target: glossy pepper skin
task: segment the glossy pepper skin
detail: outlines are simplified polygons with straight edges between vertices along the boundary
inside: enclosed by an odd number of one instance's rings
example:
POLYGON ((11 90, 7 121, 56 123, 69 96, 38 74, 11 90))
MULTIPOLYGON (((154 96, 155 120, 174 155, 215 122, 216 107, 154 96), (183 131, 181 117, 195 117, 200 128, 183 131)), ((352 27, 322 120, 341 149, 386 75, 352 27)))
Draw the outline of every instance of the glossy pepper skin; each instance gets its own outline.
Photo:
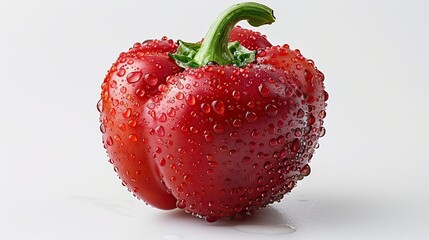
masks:
POLYGON ((274 46, 260 33, 234 26, 239 21, 245 19, 252 25, 271 24, 274 20, 272 10, 263 5, 254 3, 240 3, 225 11, 215 22, 201 44, 178 43, 165 37, 159 40, 151 40, 136 44, 126 52, 122 53, 110 69, 102 85, 101 99, 98 104, 103 142, 114 169, 130 192, 150 205, 162 209, 182 208, 196 216, 212 221, 252 212, 280 199, 294 187, 297 181, 310 174, 309 162, 318 146, 318 139, 324 135, 323 122, 328 95, 324 88, 324 77, 311 60, 304 58, 298 50, 291 50, 288 45, 274 46))

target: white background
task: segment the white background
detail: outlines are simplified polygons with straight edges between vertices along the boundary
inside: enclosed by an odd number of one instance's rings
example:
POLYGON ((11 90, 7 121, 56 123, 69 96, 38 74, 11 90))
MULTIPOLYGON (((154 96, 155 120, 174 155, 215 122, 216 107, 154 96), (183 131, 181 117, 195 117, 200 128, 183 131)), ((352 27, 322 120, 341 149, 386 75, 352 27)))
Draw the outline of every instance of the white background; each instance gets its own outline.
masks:
POLYGON ((427 0, 392 0, 258 1, 274 8, 277 21, 272 25, 258 28, 275 44, 289 43, 292 48, 299 48, 305 56, 313 59, 326 76, 326 86, 330 96, 326 121, 327 132, 312 162, 312 174, 298 185, 282 202, 260 211, 246 222, 220 222, 209 224, 178 211, 166 212, 154 209, 132 197, 120 183, 107 160, 101 141, 96 103, 99 98, 101 84, 106 72, 121 51, 125 51, 135 42, 166 35, 174 39, 196 41, 202 38, 214 18, 223 10, 237 1, 57 1, 24 1, 0 0, 0 235, 0 239, 256 239, 263 237, 267 239, 427 239, 429 232, 428 182, 429 91, 428 62, 429 24, 427 0), (296 230, 292 234, 288 225, 296 230))

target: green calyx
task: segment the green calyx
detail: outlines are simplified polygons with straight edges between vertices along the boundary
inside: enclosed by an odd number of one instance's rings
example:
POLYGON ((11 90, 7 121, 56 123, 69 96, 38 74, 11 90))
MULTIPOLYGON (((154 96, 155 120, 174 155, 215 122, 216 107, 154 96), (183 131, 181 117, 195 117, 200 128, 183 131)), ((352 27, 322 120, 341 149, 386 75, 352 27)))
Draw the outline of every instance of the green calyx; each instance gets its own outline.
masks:
POLYGON ((240 67, 245 66, 255 60, 255 51, 251 51, 242 46, 237 42, 229 42, 231 31, 236 24, 242 20, 247 20, 250 25, 257 27, 266 24, 270 24, 274 22, 275 18, 273 14, 273 10, 264 5, 252 2, 246 2, 234 5, 223 12, 213 23, 205 37, 203 43, 191 43, 179 42, 179 47, 176 53, 170 55, 180 67, 184 68, 188 67, 195 68, 205 65, 211 62, 221 65, 227 65, 229 64, 240 67))
MULTIPOLYGON (((208 63, 218 64, 220 63, 214 60, 210 60, 206 62, 199 63, 195 61, 195 57, 201 48, 202 43, 188 43, 179 41, 179 46, 175 54, 169 54, 176 62, 180 67, 184 68, 188 67, 193 68, 197 68, 208 63)), ((223 62, 223 64, 229 64, 240 67, 247 65, 255 60, 255 51, 251 51, 241 45, 237 41, 228 43, 227 47, 228 51, 230 57, 228 62, 223 62)))

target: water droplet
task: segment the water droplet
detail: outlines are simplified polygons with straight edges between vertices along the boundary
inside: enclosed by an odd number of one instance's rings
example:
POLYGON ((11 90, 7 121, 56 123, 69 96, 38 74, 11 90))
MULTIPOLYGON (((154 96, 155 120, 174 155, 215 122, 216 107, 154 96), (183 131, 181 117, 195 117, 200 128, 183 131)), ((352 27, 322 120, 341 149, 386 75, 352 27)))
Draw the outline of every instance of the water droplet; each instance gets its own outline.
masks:
POLYGON ((329 98, 329 94, 324 90, 323 94, 324 100, 325 101, 327 101, 329 98))
POLYGON ((204 134, 205 141, 209 143, 213 141, 213 136, 209 133, 205 133, 207 134, 204 134))
POLYGON ((215 124, 213 127, 213 129, 216 134, 220 134, 224 133, 224 129, 223 125, 219 124, 215 124))
POLYGON ((219 219, 217 217, 211 216, 206 216, 205 219, 207 222, 212 223, 217 221, 219 219))
POLYGON ((100 99, 97 103, 97 109, 99 113, 100 111, 100 113, 104 110, 103 105, 102 99, 100 99))
POLYGON ((213 168, 216 168, 218 165, 219 164, 215 161, 208 161, 208 165, 213 168))
POLYGON ((128 109, 124 110, 122 114, 124 118, 129 118, 131 116, 132 110, 131 108, 126 108, 128 109))
POLYGON ((111 116, 115 116, 116 114, 116 110, 113 108, 112 107, 109 111, 109 113, 111 116))
POLYGON ((246 120, 250 123, 251 122, 255 122, 257 120, 257 116, 255 112, 249 111, 247 111, 245 116, 246 120))
POLYGON ((322 137, 326 134, 326 129, 324 127, 320 127, 320 132, 319 136, 322 137))
POLYGON ((278 111, 278 110, 277 106, 272 104, 269 104, 265 106, 265 110, 268 116, 272 117, 277 115, 278 111))
POLYGON ((179 200, 176 202, 176 206, 180 209, 184 209, 186 206, 186 201, 184 200, 179 200))
POLYGON ((131 72, 127 75, 126 80, 130 83, 135 83, 139 81, 142 75, 142 72, 140 71, 134 71, 136 72, 131 72))
POLYGON ((326 117, 326 111, 322 110, 321 110, 319 114, 319 116, 322 120, 323 119, 326 117))
POLYGON ((164 84, 160 84, 159 86, 158 84, 158 91, 161 92, 166 92, 168 90, 168 86, 164 84))
POLYGON ((307 82, 311 82, 313 78, 313 74, 307 69, 305 69, 304 73, 305 79, 307 82))
POLYGON ((238 101, 240 99, 241 95, 239 91, 238 90, 234 90, 232 93, 233 98, 238 101))
POLYGON ((282 135, 277 138, 277 143, 281 145, 285 143, 286 139, 286 137, 282 135))
POLYGON ((209 154, 206 155, 207 160, 212 161, 214 159, 213 155, 209 154))
POLYGON ((252 140, 253 139, 258 139, 260 136, 260 132, 256 129, 254 129, 251 133, 252 140))
POLYGON ((163 158, 159 160, 159 165, 161 166, 165 166, 166 162, 167 161, 163 158))
POLYGON ((135 127, 137 124, 136 120, 130 120, 128 123, 129 126, 131 127, 135 127))
POLYGON ((241 127, 242 125, 242 121, 239 119, 235 119, 233 122, 233 126, 237 128, 241 127))
POLYGON ((201 106, 202 111, 205 113, 209 113, 211 110, 211 109, 210 105, 206 103, 202 103, 201 106))
POLYGON ((164 126, 158 126, 155 128, 155 132, 157 136, 162 137, 165 135, 165 131, 163 127, 164 126))
POLYGON ((110 136, 108 136, 106 140, 106 144, 110 146, 114 145, 113 144, 113 138, 110 136))
POLYGON ((259 57, 263 57, 266 56, 267 52, 264 50, 260 50, 257 52, 257 56, 259 57))
POLYGON ((167 112, 167 115, 170 117, 174 117, 176 114, 176 110, 174 108, 170 108, 167 112))
POLYGON ((126 71, 122 66, 117 72, 117 76, 120 77, 124 76, 126 72, 126 71))
POLYGON ((268 170, 272 168, 272 163, 269 161, 268 161, 264 163, 264 169, 268 170))
POLYGON ((305 114, 304 110, 300 108, 297 112, 297 117, 299 118, 303 118, 305 114))
POLYGON ((100 131, 103 133, 107 132, 106 131, 106 125, 103 123, 101 123, 100 126, 100 131))
POLYGON ((242 162, 245 163, 249 163, 251 160, 251 158, 247 156, 246 156, 242 158, 242 162))
POLYGON ((147 84, 151 86, 155 86, 158 82, 158 78, 157 75, 151 73, 147 73, 146 75, 145 73, 144 79, 147 84))
POLYGON ((212 103, 213 110, 218 114, 221 115, 223 115, 225 110, 225 106, 223 102, 219 100, 214 100, 212 103))
POLYGON ((269 89, 266 85, 265 87, 265 84, 260 84, 258 88, 258 89, 260 93, 263 97, 268 97, 269 95, 269 89))
POLYGON ((307 164, 303 167, 302 168, 300 172, 303 176, 307 176, 311 173, 311 169, 309 165, 307 164))
POLYGON ((291 145, 291 150, 292 152, 296 152, 301 148, 301 144, 299 139, 297 138, 295 138, 291 145))
POLYGON ((176 99, 181 100, 184 98, 184 94, 182 92, 178 92, 176 95, 176 99))
POLYGON ((167 118, 166 114, 165 113, 161 113, 158 117, 158 121, 161 122, 166 122, 167 118))
POLYGON ((193 94, 189 94, 186 98, 186 103, 191 106, 195 105, 195 100, 196 102, 195 96, 193 94))
POLYGON ((293 92, 291 88, 290 87, 286 87, 285 90, 285 96, 287 97, 291 97, 293 94, 293 92))
POLYGON ((144 97, 146 93, 144 89, 138 88, 140 89, 137 89, 135 93, 136 93, 136 95, 140 97, 144 97))
POLYGON ((314 115, 312 114, 311 113, 308 119, 308 123, 311 125, 313 125, 315 123, 316 119, 314 115))
POLYGON ((137 142, 138 141, 138 137, 134 134, 130 134, 128 137, 129 140, 133 142, 137 142))
POLYGON ((255 103, 253 101, 249 101, 247 104, 248 107, 250 108, 254 108, 255 107, 255 103))
POLYGON ((126 93, 127 92, 127 88, 124 86, 120 88, 120 92, 122 93, 126 93))
POLYGON ((277 140, 273 138, 271 140, 270 138, 269 145, 269 146, 274 147, 276 144, 277 146, 277 140))

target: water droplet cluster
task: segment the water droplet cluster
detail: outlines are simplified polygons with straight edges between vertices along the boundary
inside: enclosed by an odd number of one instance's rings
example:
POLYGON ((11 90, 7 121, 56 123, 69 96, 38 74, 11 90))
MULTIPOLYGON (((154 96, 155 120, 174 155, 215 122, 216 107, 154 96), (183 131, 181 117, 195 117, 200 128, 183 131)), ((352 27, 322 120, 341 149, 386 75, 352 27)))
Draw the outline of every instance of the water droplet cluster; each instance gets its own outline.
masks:
MULTIPOLYGON (((109 70, 101 87, 102 91, 100 100, 97 104, 97 108, 100 113, 100 130, 103 135, 103 142, 109 157, 109 161, 113 166, 125 187, 137 197, 143 199, 152 205, 162 208, 172 208, 167 206, 176 200, 167 192, 157 176, 152 169, 152 159, 149 153, 151 148, 147 143, 147 132, 143 127, 146 120, 142 117, 145 106, 150 99, 159 99, 159 93, 166 90, 166 78, 182 70, 168 57, 167 52, 174 51, 178 47, 173 41, 166 38, 159 40, 149 40, 142 43, 136 43, 126 52, 121 53, 118 59, 109 70), (146 197, 158 193, 165 198, 165 202, 146 197)), ((153 130, 157 136, 162 136, 163 128, 158 128, 153 130)), ((166 115, 157 116, 160 121, 167 120, 166 115)))
POLYGON ((245 47, 257 51, 256 63, 240 68, 229 66, 220 66, 214 63, 195 69, 180 69, 166 53, 175 51, 177 44, 166 38, 137 43, 126 52, 122 53, 108 72, 102 86, 101 100, 96 104, 100 115, 100 129, 109 159, 125 187, 137 197, 156 207, 166 209, 178 207, 195 216, 209 221, 252 213, 256 210, 281 199, 294 188, 297 182, 310 174, 311 170, 309 165, 320 138, 325 135, 324 123, 326 103, 328 95, 323 86, 324 76, 314 65, 313 61, 304 58, 298 50, 292 50, 287 46, 272 46, 263 35, 237 27, 232 30, 231 39, 240 40, 245 47))
POLYGON ((165 184, 177 199, 177 207, 210 221, 220 218, 227 218, 237 214, 250 213, 273 202, 279 201, 295 186, 297 181, 309 174, 307 142, 310 133, 308 120, 311 110, 307 104, 306 96, 291 75, 284 70, 265 65, 251 65, 245 68, 240 68, 210 65, 197 69, 187 69, 170 80, 172 84, 161 100, 153 105, 154 116, 166 115, 174 110, 174 115, 170 115, 164 123, 152 118, 147 127, 155 129, 162 127, 164 131, 162 136, 155 134, 148 140, 152 148, 160 148, 160 154, 152 153, 157 162, 163 161, 159 171, 170 178, 162 178, 165 184), (219 193, 213 196, 212 192, 219 193))

